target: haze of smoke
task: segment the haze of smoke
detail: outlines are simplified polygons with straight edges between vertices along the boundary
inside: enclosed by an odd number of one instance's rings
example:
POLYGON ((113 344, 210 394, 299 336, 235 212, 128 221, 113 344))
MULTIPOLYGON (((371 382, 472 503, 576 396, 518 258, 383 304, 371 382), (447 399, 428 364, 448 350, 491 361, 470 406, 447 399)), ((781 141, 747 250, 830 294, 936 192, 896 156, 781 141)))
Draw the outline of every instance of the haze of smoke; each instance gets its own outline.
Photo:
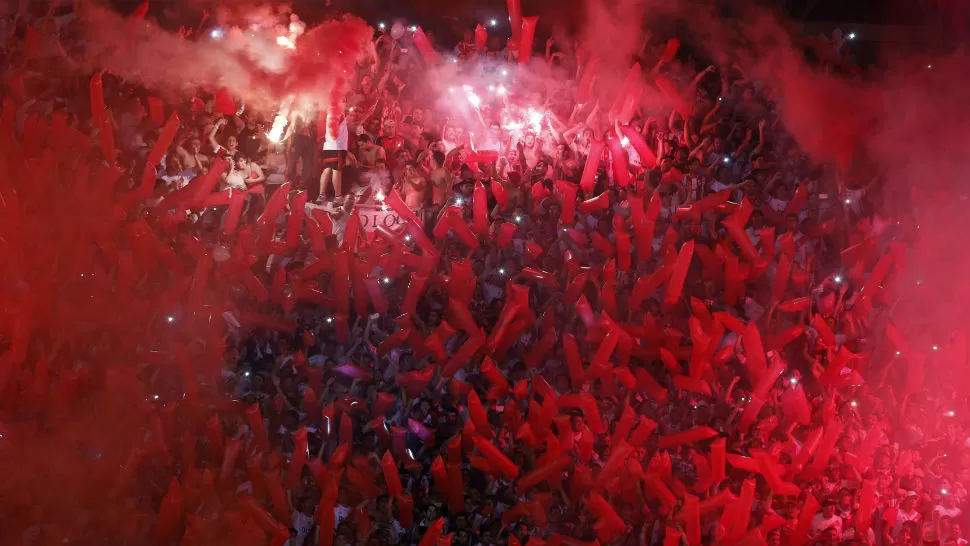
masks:
POLYGON ((273 109, 289 94, 311 94, 322 101, 329 100, 333 86, 342 85, 360 53, 367 49, 372 31, 361 19, 349 16, 326 22, 303 35, 296 51, 286 53, 268 39, 250 39, 230 33, 225 40, 185 40, 176 33, 165 31, 149 21, 134 24, 123 16, 101 6, 87 5, 80 13, 85 35, 91 46, 81 65, 89 70, 102 69, 146 86, 176 94, 187 86, 226 87, 250 104, 263 109, 273 109))

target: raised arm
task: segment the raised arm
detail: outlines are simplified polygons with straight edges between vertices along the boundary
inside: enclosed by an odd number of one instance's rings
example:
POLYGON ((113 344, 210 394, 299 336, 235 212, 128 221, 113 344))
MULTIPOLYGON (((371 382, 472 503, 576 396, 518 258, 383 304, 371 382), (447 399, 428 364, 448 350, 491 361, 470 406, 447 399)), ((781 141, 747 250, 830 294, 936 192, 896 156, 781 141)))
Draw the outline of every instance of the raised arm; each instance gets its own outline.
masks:
POLYGON ((217 141, 216 136, 226 122, 225 117, 216 123, 211 131, 208 136, 209 142, 213 149, 213 150, 217 150, 221 147, 217 141))
POLYGON ((753 149, 752 154, 761 153, 765 142, 765 132, 766 120, 761 119, 758 124, 759 138, 757 146, 753 149))
POLYGON ((709 65, 702 71, 697 74, 693 79, 688 86, 688 90, 693 90, 707 74, 712 73, 717 69, 714 65, 709 65))

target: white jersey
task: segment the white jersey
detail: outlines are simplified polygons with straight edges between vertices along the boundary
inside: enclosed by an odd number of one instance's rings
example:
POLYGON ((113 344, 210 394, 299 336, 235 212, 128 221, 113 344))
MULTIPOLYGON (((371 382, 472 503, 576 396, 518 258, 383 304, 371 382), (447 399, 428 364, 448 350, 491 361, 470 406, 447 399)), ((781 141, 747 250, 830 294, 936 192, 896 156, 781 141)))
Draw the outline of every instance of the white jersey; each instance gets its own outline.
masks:
POLYGON ((326 131, 326 135, 323 147, 323 151, 344 151, 348 150, 348 146, 349 140, 347 123, 345 119, 343 119, 340 124, 336 135, 332 135, 329 130, 326 131))

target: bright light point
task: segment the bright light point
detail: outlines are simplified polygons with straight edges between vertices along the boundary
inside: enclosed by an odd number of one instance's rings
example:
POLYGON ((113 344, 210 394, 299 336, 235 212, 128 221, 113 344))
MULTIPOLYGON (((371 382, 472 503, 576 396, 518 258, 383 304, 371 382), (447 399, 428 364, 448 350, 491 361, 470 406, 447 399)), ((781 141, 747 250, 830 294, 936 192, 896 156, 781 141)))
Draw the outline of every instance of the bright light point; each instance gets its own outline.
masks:
POLYGON ((500 95, 505 95, 507 91, 504 87, 500 85, 496 90, 496 92, 500 95))
POLYGON ((516 215, 514 219, 516 223, 518 223, 522 221, 522 216, 520 215, 516 215))
POLYGON ((160 396, 156 394, 152 396, 154 400, 159 400, 160 396))
POLYGON ((283 48, 288 49, 295 49, 295 45, 293 41, 289 37, 285 36, 278 36, 276 40, 277 45, 283 48))
POLYGON ((281 106, 280 109, 275 116, 270 131, 266 135, 269 140, 274 143, 278 143, 282 141, 285 129, 288 122, 289 108, 290 101, 286 100, 281 106))
POLYGON ((328 317, 327 316, 326 321, 328 324, 333 323, 333 317, 328 317))
POLYGON ((505 273, 505 269, 503 268, 499 268, 498 272, 500 275, 504 275, 505 273))
POLYGON ((461 198, 456 198, 455 203, 458 206, 462 206, 464 203, 463 199, 461 198))
POLYGON ((494 85, 490 85, 489 84, 488 89, 490 92, 494 92, 495 91, 495 87, 494 85))
POLYGON ((411 240, 411 236, 408 234, 407 233, 404 237, 405 241, 409 241, 408 242, 411 240))
POLYGON ((568 228, 564 227, 562 229, 563 234, 564 233, 568 233, 568 228))
POLYGON ((384 29, 386 28, 386 24, 382 22, 378 24, 379 29, 383 30, 384 29))
POLYGON ((848 34, 848 39, 850 40, 854 40, 856 37, 856 33, 852 32, 848 34))
POLYGON ((932 348, 933 351, 937 351, 938 350, 938 346, 937 345, 933 345, 932 348))
POLYGON ((895 355, 897 356, 901 356, 901 351, 896 351, 895 355))
POLYGON ((946 413, 946 415, 949 417, 954 417, 955 415, 955 411, 951 410, 946 413))
POLYGON ((845 204, 851 204, 851 200, 849 199, 845 199, 845 204))
POLYGON ((927 69, 932 69, 933 67, 932 63, 931 65, 930 63, 928 66, 927 64, 927 69))
POLYGON ((836 275, 833 280, 837 283, 841 283, 843 280, 842 276, 838 275, 836 275))
POLYGON ((795 385, 798 383, 798 379, 795 377, 791 377, 789 380, 790 384, 795 385))
POLYGON ((941 489, 940 492, 942 495, 946 495, 947 494, 947 490, 945 489, 941 489))
POLYGON ((458 63, 458 59, 453 57, 452 62, 456 64, 458 63))
POLYGON ((490 25, 490 26, 494 27, 497 26, 497 20, 493 19, 491 19, 489 23, 490 25))
POLYGON ((172 323, 175 321, 175 317, 173 316, 168 316, 167 318, 167 322, 172 323))
POLYGON ((506 70, 502 70, 501 74, 503 75, 501 76, 508 76, 508 71, 506 70))
POLYGON ((383 192, 379 190, 376 195, 375 197, 377 201, 381 201, 382 203, 385 199, 385 196, 383 192))
POLYGON ((248 371, 244 372, 243 375, 244 377, 248 377, 250 376, 250 372, 248 371))
POLYGON ((418 29, 419 28, 415 25, 413 25, 410 27, 410 31, 412 32, 416 32, 418 29))
POLYGON ((728 163, 730 162, 730 158, 728 157, 724 157, 722 160, 723 163, 728 163))
POLYGON ((220 28, 216 28, 212 30, 211 30, 209 36, 210 34, 210 38, 218 40, 223 38, 225 34, 224 30, 220 28))
POLYGON ((625 147, 629 146, 630 142, 628 138, 625 136, 624 136, 620 139, 621 145, 621 146, 625 147))
POLYGON ((918 286, 921 285, 921 281, 919 280, 917 280, 915 284, 918 286))
POLYGON ((454 92, 454 88, 453 87, 449 87, 448 89, 449 93, 454 92))
POLYGON ((382 280, 383 283, 386 284, 390 284, 391 280, 389 277, 384 277, 382 280))
POLYGON ((854 400, 850 402, 850 405, 853 407, 857 407, 858 403, 854 400))
POLYGON ((481 101, 480 97, 473 93, 469 91, 467 94, 467 98, 469 102, 473 107, 477 108, 481 105, 481 101))

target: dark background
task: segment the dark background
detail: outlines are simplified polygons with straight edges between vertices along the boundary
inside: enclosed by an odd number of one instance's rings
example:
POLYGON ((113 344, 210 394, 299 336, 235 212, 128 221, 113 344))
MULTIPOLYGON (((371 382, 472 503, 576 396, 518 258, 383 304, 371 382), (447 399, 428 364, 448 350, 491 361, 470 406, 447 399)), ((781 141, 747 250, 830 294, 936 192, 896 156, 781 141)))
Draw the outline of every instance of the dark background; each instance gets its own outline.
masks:
MULTIPOLYGON (((966 32, 970 0, 755 0, 755 5, 779 12, 788 18, 802 34, 830 33, 836 28, 857 32, 858 38, 853 47, 870 62, 876 62, 881 50, 901 45, 907 49, 937 53, 948 52, 970 42, 970 33, 966 32)), ((396 19, 434 30, 440 44, 452 45, 460 38, 462 30, 493 19, 498 21, 497 33, 509 35, 506 0, 332 0, 329 8, 324 0, 291 0, 295 11, 310 23, 340 12, 349 12, 359 16, 376 26, 378 22, 390 23, 396 19)), ((574 30, 580 26, 585 13, 583 0, 521 0, 523 15, 541 15, 536 42, 542 44, 553 28, 574 30)), ((719 0, 702 0, 715 3, 724 13, 736 13, 739 5, 751 5, 751 1, 719 0)), ((133 11, 142 0, 109 0, 120 12, 133 11)), ((160 12, 161 1, 152 2, 151 13, 160 12)), ((247 0, 226 0, 229 5, 244 5, 247 0)), ((217 0, 208 0, 210 5, 218 4, 217 0)), ((253 0, 253 4, 265 3, 253 0)))

